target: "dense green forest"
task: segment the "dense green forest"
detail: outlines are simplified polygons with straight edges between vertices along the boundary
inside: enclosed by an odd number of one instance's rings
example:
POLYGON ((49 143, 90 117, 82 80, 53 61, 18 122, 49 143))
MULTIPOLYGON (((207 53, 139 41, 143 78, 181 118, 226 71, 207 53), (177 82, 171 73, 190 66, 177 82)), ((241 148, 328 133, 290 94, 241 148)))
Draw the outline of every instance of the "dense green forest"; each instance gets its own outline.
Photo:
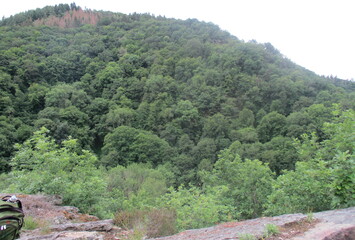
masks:
POLYGON ((73 3, 56 5, 25 12, 0 20, 0 169, 3 192, 44 193, 62 195, 65 204, 77 205, 84 212, 95 214, 103 218, 115 217, 117 223, 127 227, 126 219, 139 218, 166 222, 150 236, 169 234, 183 229, 201 227, 224 221, 295 212, 309 212, 355 205, 354 133, 355 123, 355 83, 331 77, 319 76, 287 59, 269 43, 245 42, 214 25, 193 19, 179 20, 145 14, 124 14, 81 9, 73 3))

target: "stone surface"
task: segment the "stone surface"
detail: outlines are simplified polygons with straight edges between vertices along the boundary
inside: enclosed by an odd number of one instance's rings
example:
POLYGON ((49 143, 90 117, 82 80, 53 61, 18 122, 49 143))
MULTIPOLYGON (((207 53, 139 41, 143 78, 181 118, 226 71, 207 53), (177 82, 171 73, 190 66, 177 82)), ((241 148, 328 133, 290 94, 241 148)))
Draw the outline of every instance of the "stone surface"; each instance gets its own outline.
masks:
POLYGON ((48 239, 53 240, 85 240, 83 239, 92 240, 104 240, 105 238, 103 234, 102 233, 94 232, 82 232, 68 231, 64 231, 66 232, 62 232, 45 235, 33 236, 29 236, 25 238, 19 238, 22 240, 44 240, 48 239))
POLYGON ((350 227, 348 228, 342 229, 324 238, 324 240, 354 240, 355 238, 355 227, 350 227))
POLYGON ((317 240, 328 240, 343 239, 338 237, 342 235, 346 236, 350 235, 348 239, 355 240, 355 236, 349 233, 355 233, 351 229, 355 228, 355 207, 350 208, 326 211, 313 214, 315 218, 321 221, 317 224, 316 224, 314 228, 304 233, 300 236, 293 238, 293 240, 310 240, 308 239, 317 240))
MULTIPOLYGON (((274 224, 280 227, 297 222, 299 222, 307 218, 307 216, 303 214, 290 214, 274 217, 261 218, 238 222, 232 222, 220 224, 212 227, 185 231, 172 236, 157 238, 155 240, 217 240, 230 240, 239 239, 240 234, 251 234, 259 238, 264 234, 266 224, 274 224)), ((297 233, 296 236, 288 237, 284 238, 280 237, 276 237, 273 239, 286 240, 338 240, 342 239, 347 240, 355 240, 354 230, 355 226, 355 207, 351 208, 327 211, 318 213, 314 213, 313 217, 317 220, 318 223, 314 225, 314 227, 303 232, 297 233)))
POLYGON ((101 221, 88 222, 80 223, 69 223, 51 226, 49 230, 57 232, 70 231, 94 231, 107 232, 111 231, 114 225, 113 224, 113 220, 103 220, 101 221))
POLYGON ((188 230, 172 236, 157 238, 155 239, 164 240, 206 240, 239 239, 239 236, 243 234, 251 234, 259 238, 264 235, 265 229, 266 224, 273 224, 279 226, 296 222, 300 221, 306 218, 306 215, 302 214, 290 214, 274 217, 266 217, 255 219, 238 222, 237 221, 220 224, 212 227, 192 230, 188 230))
MULTIPOLYGON (((18 195, 24 206, 26 216, 31 216, 36 219, 43 221, 44 225, 37 229, 33 230, 22 230, 20 240, 77 240, 82 239, 105 240, 119 240, 128 239, 133 232, 131 231, 125 231, 113 225, 113 220, 106 220, 98 221, 96 217, 79 213, 78 209, 74 207, 67 207, 59 206, 61 199, 57 197, 38 195, 18 195)), ((264 233, 266 224, 273 224, 279 226, 281 230, 287 226, 297 225, 306 219, 308 215, 300 214, 289 214, 275 217, 266 217, 238 222, 238 221, 224 223, 214 226, 206 228, 188 230, 171 236, 154 239, 159 240, 228 240, 239 239, 239 235, 247 233, 257 237, 261 237, 264 233)), ((351 208, 328 211, 312 214, 316 220, 309 228, 305 228, 301 225, 299 229, 292 229, 286 234, 274 237, 269 239, 276 240, 355 240, 355 207, 351 208)))

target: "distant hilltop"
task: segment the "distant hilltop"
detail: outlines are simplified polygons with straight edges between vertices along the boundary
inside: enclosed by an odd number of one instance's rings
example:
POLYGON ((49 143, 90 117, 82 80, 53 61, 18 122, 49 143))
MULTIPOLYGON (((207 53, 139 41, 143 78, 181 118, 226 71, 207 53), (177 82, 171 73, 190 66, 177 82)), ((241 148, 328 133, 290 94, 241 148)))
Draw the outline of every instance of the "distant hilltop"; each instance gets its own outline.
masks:
POLYGON ((37 26, 41 25, 54 26, 65 28, 79 27, 86 24, 96 25, 105 14, 102 12, 94 11, 87 9, 83 10, 80 6, 76 6, 76 3, 69 4, 61 4, 53 6, 47 6, 43 8, 38 8, 35 10, 31 10, 11 16, 8 18, 3 18, 0 22, 0 26, 12 26, 16 25, 23 26, 37 26))

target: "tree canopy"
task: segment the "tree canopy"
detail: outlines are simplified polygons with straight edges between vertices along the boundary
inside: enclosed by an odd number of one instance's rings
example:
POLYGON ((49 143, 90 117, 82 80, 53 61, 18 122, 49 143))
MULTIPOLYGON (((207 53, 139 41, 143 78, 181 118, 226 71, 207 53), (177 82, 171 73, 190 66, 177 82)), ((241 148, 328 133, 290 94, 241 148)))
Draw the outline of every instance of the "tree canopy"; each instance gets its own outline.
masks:
POLYGON ((66 203, 76 204, 84 210, 105 217, 112 217, 115 212, 159 208, 176 212, 178 229, 204 226, 234 218, 246 218, 297 211, 312 211, 354 205, 354 135, 355 83, 331 77, 320 76, 290 61, 269 43, 244 42, 213 24, 192 19, 180 20, 146 14, 125 14, 82 9, 74 4, 61 4, 18 14, 0 21, 0 171, 2 179, 15 180, 3 191, 43 192, 63 195, 66 203), (142 174, 143 178, 134 181, 134 176, 142 174), (75 177, 81 174, 86 175, 83 180, 75 177), (95 195, 104 195, 101 201, 95 195))

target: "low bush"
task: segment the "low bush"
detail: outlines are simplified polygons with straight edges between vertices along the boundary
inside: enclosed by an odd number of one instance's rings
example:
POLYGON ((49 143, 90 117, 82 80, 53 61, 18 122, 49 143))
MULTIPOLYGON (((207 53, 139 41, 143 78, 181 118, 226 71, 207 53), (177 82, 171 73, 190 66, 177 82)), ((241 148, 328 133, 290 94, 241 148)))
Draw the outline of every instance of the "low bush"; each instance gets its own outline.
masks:
POLYGON ((133 229, 135 230, 139 229, 140 232, 144 231, 144 235, 150 238, 171 235, 176 233, 176 216, 175 211, 170 210, 166 209, 151 209, 149 210, 131 210, 121 211, 116 214, 114 220, 115 225, 119 226, 127 230, 133 229))
POLYGON ((37 220, 30 216, 26 217, 25 216, 24 222, 23 229, 28 230, 33 230, 39 228, 39 224, 37 220))
POLYGON ((256 240, 256 237, 254 235, 246 233, 247 234, 240 234, 238 238, 240 240, 256 240))
POLYGON ((273 224, 266 224, 265 230, 264 237, 270 237, 276 235, 280 233, 278 226, 277 226, 273 224))
POLYGON ((47 222, 42 219, 35 218, 31 216, 26 216, 24 220, 23 230, 32 230, 40 228, 44 229, 48 227, 48 222, 47 222))

